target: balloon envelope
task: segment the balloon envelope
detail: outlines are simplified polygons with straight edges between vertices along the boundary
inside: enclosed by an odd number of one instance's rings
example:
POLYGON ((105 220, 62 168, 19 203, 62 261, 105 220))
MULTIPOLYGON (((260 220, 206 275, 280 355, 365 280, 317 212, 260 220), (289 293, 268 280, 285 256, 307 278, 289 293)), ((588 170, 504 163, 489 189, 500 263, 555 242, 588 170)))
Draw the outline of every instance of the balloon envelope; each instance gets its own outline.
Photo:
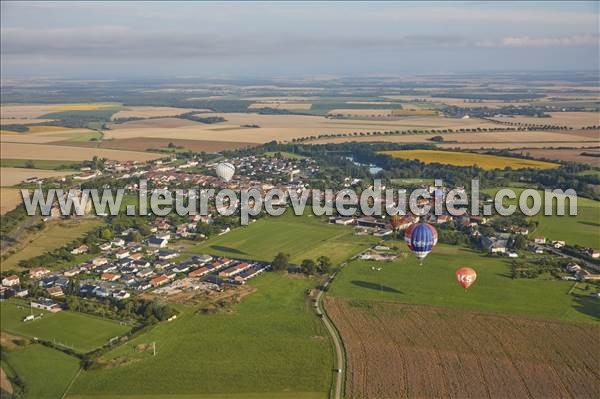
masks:
POLYGON ((474 269, 467 267, 462 267, 458 269, 455 272, 458 283, 464 288, 468 288, 476 281, 477 275, 474 269))
POLYGON ((396 230, 400 226, 402 222, 402 218, 401 217, 397 215, 393 215, 390 219, 390 223, 393 229, 396 230))
POLYGON ((235 172, 235 168, 232 164, 224 162, 220 163, 216 166, 216 173, 219 178, 226 182, 230 181, 233 176, 235 172))
POLYGON ((408 228, 405 234, 405 240, 409 248, 418 259, 422 260, 429 254, 438 241, 438 234, 434 227, 425 222, 412 225, 408 228))

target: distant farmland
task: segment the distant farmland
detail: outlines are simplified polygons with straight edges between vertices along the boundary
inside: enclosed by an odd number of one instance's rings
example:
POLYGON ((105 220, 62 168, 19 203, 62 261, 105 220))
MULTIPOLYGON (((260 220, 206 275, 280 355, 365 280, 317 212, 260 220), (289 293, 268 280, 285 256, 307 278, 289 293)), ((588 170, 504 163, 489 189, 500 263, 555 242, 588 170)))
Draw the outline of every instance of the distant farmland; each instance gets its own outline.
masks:
POLYGON ((90 160, 95 156, 122 161, 146 161, 162 157, 162 155, 145 152, 141 152, 79 147, 75 150, 73 147, 42 144, 8 143, 3 142, 1 148, 0 158, 5 159, 30 159, 53 160, 70 160, 77 161, 90 160))
POLYGON ((347 353, 348 372, 346 382, 346 396, 354 398, 444 397, 472 398, 493 397, 526 397, 537 398, 560 397, 598 397, 600 393, 600 380, 597 373, 597 366, 600 361, 600 352, 594 350, 600 330, 597 324, 573 324, 516 317, 484 314, 425 306, 406 305, 398 303, 348 300, 326 298, 327 310, 341 334, 347 353))
POLYGON ((462 152, 458 152, 431 150, 400 150, 396 151, 383 151, 382 153, 398 158, 417 160, 426 163, 436 163, 447 164, 457 166, 470 166, 475 165, 481 168, 489 170, 496 169, 503 169, 507 167, 514 169, 534 168, 537 169, 548 169, 557 168, 559 164, 547 162, 516 158, 492 155, 462 152))

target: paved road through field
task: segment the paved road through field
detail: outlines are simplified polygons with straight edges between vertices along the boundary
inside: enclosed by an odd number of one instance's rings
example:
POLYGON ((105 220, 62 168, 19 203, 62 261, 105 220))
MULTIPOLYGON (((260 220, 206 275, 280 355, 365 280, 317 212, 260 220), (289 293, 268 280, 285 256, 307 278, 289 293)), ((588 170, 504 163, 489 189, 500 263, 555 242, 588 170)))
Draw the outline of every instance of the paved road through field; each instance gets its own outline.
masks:
MULTIPOLYGON (((336 353, 336 365, 335 388, 333 398, 337 399, 341 398, 343 380, 345 373, 345 365, 341 342, 336 330, 324 311, 322 301, 322 295, 337 273, 333 273, 324 284, 322 288, 319 292, 316 298, 317 310, 319 312, 323 315, 322 319, 333 340, 336 353)), ((340 269, 344 267, 346 263, 340 264, 340 269)))

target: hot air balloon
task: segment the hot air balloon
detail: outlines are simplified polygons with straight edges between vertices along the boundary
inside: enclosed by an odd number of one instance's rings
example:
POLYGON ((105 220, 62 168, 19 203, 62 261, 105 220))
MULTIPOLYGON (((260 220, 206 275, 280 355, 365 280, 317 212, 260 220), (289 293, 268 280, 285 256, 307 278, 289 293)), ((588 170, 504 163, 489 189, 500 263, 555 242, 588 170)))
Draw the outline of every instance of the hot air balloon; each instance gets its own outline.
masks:
POLYGON ((475 281, 477 276, 476 272, 472 268, 466 267, 462 267, 457 269, 455 273, 458 282, 462 287, 466 289, 470 287, 475 281))
POLYGON ((235 172, 235 168, 232 164, 224 162, 220 163, 216 166, 216 172, 217 176, 221 178, 224 182, 229 182, 233 176, 235 172))
POLYGON ((390 217, 390 223, 394 232, 395 234, 402 223, 402 218, 398 215, 394 215, 390 217))
POLYGON ((419 260, 422 265, 423 260, 431 251, 438 241, 438 234, 434 227, 427 223, 421 222, 409 227, 405 233, 405 240, 409 248, 419 260))

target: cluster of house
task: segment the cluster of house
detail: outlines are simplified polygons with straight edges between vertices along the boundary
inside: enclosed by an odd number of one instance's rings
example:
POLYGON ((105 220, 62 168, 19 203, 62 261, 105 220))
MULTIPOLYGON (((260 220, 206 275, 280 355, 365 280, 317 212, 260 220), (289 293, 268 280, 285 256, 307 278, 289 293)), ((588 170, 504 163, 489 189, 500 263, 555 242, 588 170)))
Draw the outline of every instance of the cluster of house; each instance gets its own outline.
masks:
POLYGON ((595 274, 583 268, 575 262, 570 262, 565 266, 565 270, 573 276, 567 276, 562 279, 569 280, 579 280, 581 281, 600 280, 600 274, 595 274))
POLYGON ((3 278, 1 282, 0 291, 0 300, 7 299, 14 296, 17 297, 26 297, 29 291, 21 286, 21 282, 19 276, 15 275, 10 275, 3 278))

